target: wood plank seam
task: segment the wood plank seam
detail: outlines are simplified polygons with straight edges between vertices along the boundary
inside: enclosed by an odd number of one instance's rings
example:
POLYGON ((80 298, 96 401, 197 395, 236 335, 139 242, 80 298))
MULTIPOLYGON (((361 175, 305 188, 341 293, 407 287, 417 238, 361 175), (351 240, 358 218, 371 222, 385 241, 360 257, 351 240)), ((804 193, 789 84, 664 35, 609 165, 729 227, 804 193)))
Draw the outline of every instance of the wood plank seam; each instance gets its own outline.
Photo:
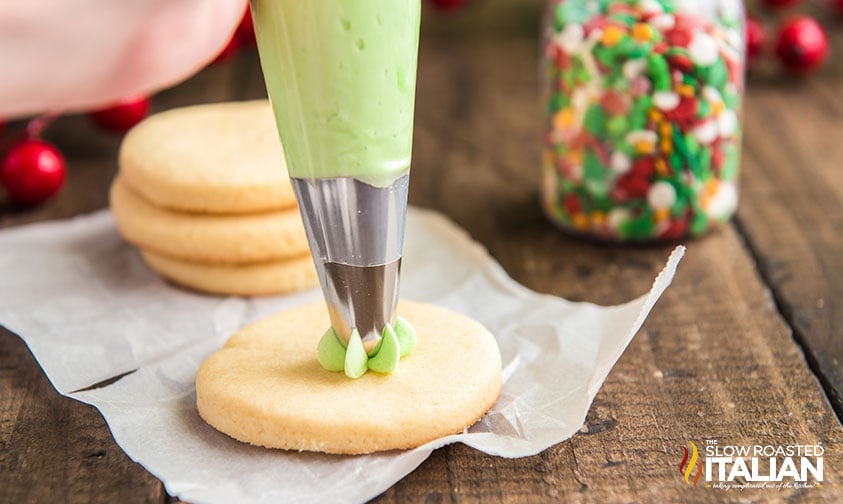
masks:
POLYGON ((820 364, 815 354, 807 343, 806 337, 799 329, 794 320, 794 313, 789 307, 780 290, 776 288, 768 270, 762 266, 762 260, 757 248, 752 241, 750 234, 746 231, 740 217, 734 216, 733 223, 736 233, 741 240, 752 258, 755 267, 759 275, 763 280, 770 292, 777 311, 789 327, 793 339, 803 354, 810 370, 817 379, 839 422, 843 423, 843 398, 835 389, 823 372, 820 364))

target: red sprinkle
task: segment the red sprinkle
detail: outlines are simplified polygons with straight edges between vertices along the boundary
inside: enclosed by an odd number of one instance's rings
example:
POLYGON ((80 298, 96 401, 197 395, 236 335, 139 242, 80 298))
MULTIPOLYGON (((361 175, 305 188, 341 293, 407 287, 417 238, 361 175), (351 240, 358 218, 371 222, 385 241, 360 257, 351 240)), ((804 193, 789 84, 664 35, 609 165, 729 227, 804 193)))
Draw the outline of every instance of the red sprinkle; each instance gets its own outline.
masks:
POLYGON ((687 219, 684 218, 680 220, 675 220, 671 221, 670 225, 661 233, 660 237, 664 239, 678 239, 684 236, 688 230, 689 226, 687 219))
POLYGON ((676 54, 668 56, 668 62, 671 68, 677 70, 684 73, 689 73, 694 67, 692 60, 688 57, 684 55, 679 54, 676 54))
POLYGON ((649 177, 639 177, 631 173, 622 177, 618 182, 618 186, 625 190, 626 194, 629 198, 645 198, 648 193, 650 185, 649 177))
POLYGON ((570 194, 565 197, 564 204, 566 209, 569 214, 573 215, 581 212, 582 208, 581 202, 578 197, 574 194, 570 194))
POLYGON ((633 164, 630 171, 630 175, 637 178, 650 179, 655 172, 655 160, 649 157, 640 159, 633 164))
POLYGON ((570 58, 568 54, 560 47, 556 46, 556 51, 555 57, 556 65, 561 69, 568 69, 570 65, 570 58))
POLYGON ((681 97, 680 101, 677 107, 673 110, 664 112, 666 118, 679 124, 682 131, 687 131, 692 126, 696 119, 699 103, 696 99, 687 97, 681 97))
POLYGON ((674 28, 666 32, 665 36, 668 44, 672 46, 677 46, 686 47, 690 44, 692 37, 692 31, 687 27, 679 24, 678 19, 677 18, 677 23, 674 28))
POLYGON ((608 20, 604 17, 592 17, 588 22, 583 25, 584 33, 586 36, 590 35, 593 31, 598 29, 602 30, 609 25, 608 20))
POLYGON ((626 114, 630 107, 629 103, 621 94, 614 91, 608 91, 602 96, 600 103, 602 108, 610 115, 619 115, 626 114))

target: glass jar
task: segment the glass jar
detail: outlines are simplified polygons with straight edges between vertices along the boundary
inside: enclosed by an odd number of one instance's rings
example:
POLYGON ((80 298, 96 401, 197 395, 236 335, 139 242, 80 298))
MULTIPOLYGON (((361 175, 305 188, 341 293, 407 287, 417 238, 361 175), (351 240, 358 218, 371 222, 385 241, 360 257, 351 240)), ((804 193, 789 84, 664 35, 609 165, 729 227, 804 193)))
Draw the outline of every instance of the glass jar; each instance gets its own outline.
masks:
POLYGON ((542 190, 543 207, 551 220, 567 231, 613 241, 662 241, 701 235, 718 223, 726 222, 736 210, 738 198, 737 179, 741 140, 740 111, 744 87, 745 20, 742 0, 550 0, 545 16, 543 37, 544 95, 546 106, 546 127, 542 190))

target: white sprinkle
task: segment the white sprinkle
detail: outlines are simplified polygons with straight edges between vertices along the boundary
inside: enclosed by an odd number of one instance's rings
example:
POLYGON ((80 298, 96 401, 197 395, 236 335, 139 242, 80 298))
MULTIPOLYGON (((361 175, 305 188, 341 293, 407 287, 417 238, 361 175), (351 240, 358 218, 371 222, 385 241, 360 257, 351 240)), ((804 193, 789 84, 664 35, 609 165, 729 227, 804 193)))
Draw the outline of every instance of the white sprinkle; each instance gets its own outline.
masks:
POLYGON ((658 2, 654 0, 642 0, 639 5, 642 12, 649 13, 659 13, 663 12, 663 6, 658 2))
POLYGON ((627 155, 620 151, 615 151, 611 157, 611 167, 616 173, 620 174, 624 174, 628 172, 631 168, 631 161, 627 155))
POLYGON ((637 59, 632 59, 628 60, 623 64, 622 73, 627 80, 631 81, 644 74, 647 68, 647 61, 643 58, 639 58, 637 59))
POLYGON ((647 199, 650 206, 656 209, 664 209, 669 208, 676 202, 676 192, 674 187, 670 183, 662 181, 653 183, 648 192, 647 199))
POLYGON ((582 180, 583 176, 583 168, 581 164, 577 164, 571 166, 569 175, 573 181, 578 181, 582 180))
POLYGON ((713 143, 718 136, 719 130, 718 125, 712 120, 707 120, 693 128, 693 134, 700 143, 706 145, 713 143))
POLYGON ((731 47, 738 48, 743 48, 743 36, 739 32, 735 30, 730 29, 726 31, 725 38, 728 43, 731 47))
POLYGON ((557 42, 566 53, 572 54, 577 52, 581 45, 584 39, 584 29, 582 25, 576 24, 572 24, 566 26, 563 30, 557 37, 557 42))
POLYGON ((610 211, 607 217, 607 222, 612 229, 617 229, 625 222, 629 219, 629 213, 626 209, 620 208, 615 208, 610 211))
POLYGON ((741 2, 726 0, 728 1, 723 1, 717 2, 719 5, 719 13, 721 18, 732 19, 738 18, 743 15, 743 11, 742 7, 741 2))
POLYGON ((688 48, 692 60, 700 65, 707 66, 714 64, 717 60, 719 53, 718 45, 712 37, 701 31, 697 31, 694 35, 688 48))
POLYGON ((709 102, 713 104, 722 102, 722 96, 716 88, 712 86, 705 86, 702 91, 703 97, 709 102))
POLYGON ((675 17, 671 14, 660 14, 651 18, 649 21, 652 27, 660 31, 666 31, 670 30, 674 28, 676 22, 675 17))
POLYGON ((587 39, 590 43, 594 43, 598 41, 602 38, 603 34, 603 30, 598 28, 593 30, 592 30, 588 36, 587 39))
POLYGON ((584 111, 590 105, 591 101, 590 93, 588 88, 582 87, 577 87, 573 92, 571 96, 571 100, 572 106, 576 111, 584 111))
POLYGON ((653 94, 653 104, 662 111, 670 111, 676 108, 680 102, 680 97, 677 93, 660 91, 653 94))
POLYGON ((716 193, 709 201, 707 211, 712 217, 719 218, 725 218, 731 215, 737 207, 738 199, 738 195, 736 185, 731 182, 723 182, 719 187, 716 193))
POLYGON ((736 114, 733 110, 727 109, 721 112, 717 118, 718 122, 720 137, 729 137, 736 131, 738 124, 738 119, 736 114))
MULTIPOLYGON (((721 1, 713 0, 675 0, 675 5, 676 11, 697 16, 701 19, 716 19, 717 5, 721 1)), ((723 1, 736 1, 734 0, 720 0, 723 1)))
POLYGON ((636 130, 628 133, 625 138, 630 145, 634 145, 640 142, 652 143, 656 142, 658 138, 656 132, 648 130, 636 130))
POLYGON ((734 96, 738 94, 738 90, 737 86, 733 83, 729 82, 725 85, 724 90, 728 96, 734 96))

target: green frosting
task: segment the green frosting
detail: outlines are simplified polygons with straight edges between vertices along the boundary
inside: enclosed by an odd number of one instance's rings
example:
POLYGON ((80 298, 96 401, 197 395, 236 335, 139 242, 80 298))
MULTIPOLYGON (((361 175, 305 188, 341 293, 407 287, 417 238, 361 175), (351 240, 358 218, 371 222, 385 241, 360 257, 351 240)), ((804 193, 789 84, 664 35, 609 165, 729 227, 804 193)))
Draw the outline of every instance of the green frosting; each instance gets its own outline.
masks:
POLYGON ((323 335, 317 347, 317 358, 321 365, 327 370, 335 372, 343 371, 345 367, 345 361, 346 351, 340 340, 337 336, 333 328, 329 328, 323 335))
POLYGON ((345 351, 344 369, 345 374, 350 378, 355 379, 360 377, 366 373, 368 357, 361 338, 358 331, 355 328, 352 332, 348 345, 345 351))
POLYGON ((251 4, 263 72, 283 143, 290 176, 298 178, 354 177, 377 186, 387 186, 409 169, 411 159, 421 4, 421 0, 252 0, 251 4))
POLYGON ((393 328, 388 325, 384 327, 377 351, 368 359, 367 366, 370 370, 381 373, 392 373, 397 366, 401 356, 401 351, 396 333, 393 328))
POLYGON ((416 332, 409 322, 405 319, 399 316, 397 317, 394 325, 394 329, 400 349, 400 358, 408 355, 412 352, 416 345, 416 332))
POLYGON ((416 332, 409 322, 401 317, 397 317, 395 324, 384 327, 381 339, 375 347, 367 354, 358 331, 353 329, 347 348, 331 327, 323 335, 317 347, 317 359, 326 370, 334 372, 343 371, 347 377, 354 379, 359 378, 369 370, 385 374, 394 372, 401 358, 410 354, 416 345, 416 332))

